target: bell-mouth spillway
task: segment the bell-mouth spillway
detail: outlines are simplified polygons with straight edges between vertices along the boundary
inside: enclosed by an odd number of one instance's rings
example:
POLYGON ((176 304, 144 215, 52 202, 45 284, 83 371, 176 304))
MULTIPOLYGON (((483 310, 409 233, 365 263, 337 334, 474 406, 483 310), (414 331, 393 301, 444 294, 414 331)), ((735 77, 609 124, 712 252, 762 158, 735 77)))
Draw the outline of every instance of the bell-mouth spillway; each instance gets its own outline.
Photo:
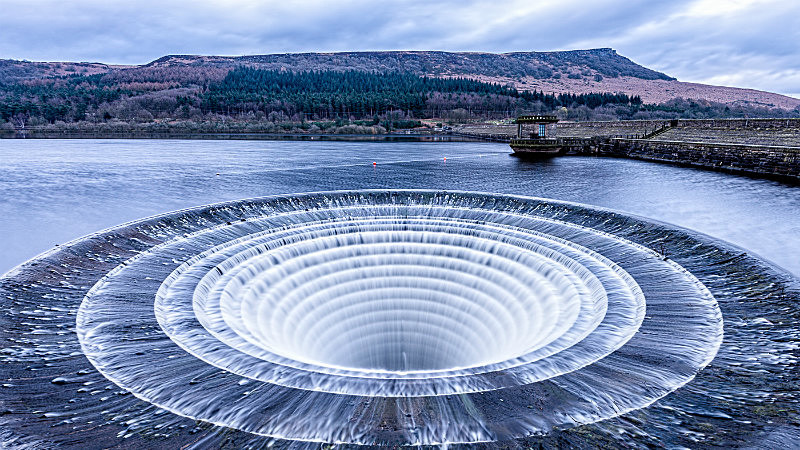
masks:
MULTIPOLYGON (((596 431, 632 411, 653 415, 654 427, 673 413, 650 405, 663 398, 692 403, 694 395, 724 395, 746 381, 730 374, 725 383, 702 374, 723 353, 723 365, 738 347, 723 345, 748 333, 738 317, 755 313, 725 310, 735 300, 763 296, 754 274, 765 283, 781 284, 785 302, 795 295, 793 279, 756 260, 746 262, 737 248, 690 231, 609 210, 553 200, 481 193, 407 190, 403 191, 344 191, 276 196, 197 207, 131 222, 70 243, 10 272, 3 279, 3 294, 15 304, 14 315, 47 316, 49 309, 23 305, 50 301, 59 308, 52 314, 74 322, 75 333, 63 332, 59 321, 37 321, 42 330, 55 326, 56 333, 36 333, 26 348, 64 348, 56 366, 64 372, 80 365, 82 379, 109 380, 124 394, 105 415, 125 417, 103 425, 111 436, 124 426, 154 431, 154 412, 121 414, 136 401, 220 429, 237 433, 239 444, 270 438, 282 443, 323 442, 359 445, 430 445, 484 443, 552 436, 552 431, 596 426, 596 431)), ((12 378, 22 378, 36 352, 5 353, 12 378)), ((71 402, 59 413, 59 427, 66 413, 72 426, 92 415, 71 402)), ((784 355, 785 351, 769 334, 760 336, 766 346, 784 355)), ((795 360, 788 356, 772 370, 790 370, 795 360)), ((70 388, 69 377, 60 376, 56 388, 70 388)), ((25 327, 10 327, 6 337, 19 336, 25 327)), ((754 301, 740 308, 762 308, 754 301)))

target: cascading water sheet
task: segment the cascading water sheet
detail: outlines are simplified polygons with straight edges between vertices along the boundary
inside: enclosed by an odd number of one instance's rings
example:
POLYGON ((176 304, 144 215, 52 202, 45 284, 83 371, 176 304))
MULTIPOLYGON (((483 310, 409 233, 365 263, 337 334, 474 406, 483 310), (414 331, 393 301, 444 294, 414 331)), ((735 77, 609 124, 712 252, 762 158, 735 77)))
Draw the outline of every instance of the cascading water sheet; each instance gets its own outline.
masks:
MULTIPOLYGON (((745 412, 747 378, 727 372, 725 384, 713 378, 741 347, 736 340, 750 332, 744 321, 762 306, 747 300, 779 287, 783 303, 796 296, 794 280, 762 264, 741 265, 746 258, 733 247, 687 231, 606 210, 541 199, 458 192, 404 191, 353 191, 269 197, 189 209, 126 224, 71 243, 14 270, 3 278, 2 292, 13 305, 3 324, 20 323, 5 333, 15 343, 2 357, 13 366, 3 400, 13 393, 45 391, 23 375, 39 370, 69 401, 43 398, 18 417, 48 410, 40 422, 107 439, 161 439, 164 443, 304 446, 319 442, 359 445, 432 445, 538 441, 560 445, 612 439, 615 432, 634 444, 646 445, 654 439, 683 444, 695 436, 663 427, 677 416, 694 425, 698 408, 719 419, 745 412), (627 431, 633 412, 645 415, 638 436, 627 431), (97 408, 82 404, 81 396, 101 399, 97 408), (697 395, 721 399, 698 407, 697 395), (189 433, 185 419, 202 424, 189 433), (42 367, 30 367, 37 360, 49 361, 42 367), (38 334, 22 336, 31 325, 38 334), (73 320, 74 332, 64 323, 73 320)), ((775 355, 768 373, 784 377, 796 362, 788 347, 767 333, 758 337, 775 355)), ((57 434, 46 438, 30 433, 6 442, 59 442, 57 434)), ((20 421, 6 419, 1 423, 9 433, 19 434, 20 421)))

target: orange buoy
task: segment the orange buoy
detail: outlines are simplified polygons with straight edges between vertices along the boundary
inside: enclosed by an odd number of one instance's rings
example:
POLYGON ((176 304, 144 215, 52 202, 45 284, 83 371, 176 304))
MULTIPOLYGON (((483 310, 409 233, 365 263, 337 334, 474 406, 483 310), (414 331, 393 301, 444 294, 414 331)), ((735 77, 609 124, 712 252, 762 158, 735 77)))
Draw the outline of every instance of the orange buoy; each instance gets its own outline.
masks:
POLYGON ((372 165, 375 166, 378 164, 375 162, 373 162, 372 165))
POLYGON ((445 156, 444 159, 445 163, 447 160, 447 159, 445 156))

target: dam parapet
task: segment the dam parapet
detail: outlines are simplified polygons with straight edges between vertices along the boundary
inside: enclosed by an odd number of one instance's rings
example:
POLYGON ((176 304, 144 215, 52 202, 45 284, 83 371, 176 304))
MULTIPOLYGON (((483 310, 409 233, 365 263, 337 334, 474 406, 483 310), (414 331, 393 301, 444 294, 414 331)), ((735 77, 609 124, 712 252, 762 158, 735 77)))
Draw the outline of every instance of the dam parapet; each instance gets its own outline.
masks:
MULTIPOLYGON (((667 125, 672 128, 691 129, 700 129, 737 130, 747 133, 758 133, 762 131, 785 132, 793 136, 796 143, 800 147, 800 118, 783 119, 775 118, 758 118, 756 119, 688 119, 666 120, 636 120, 614 121, 560 122, 548 126, 548 135, 555 138, 562 137, 596 138, 601 137, 640 138, 667 125)), ((454 129, 455 133, 478 137, 486 136, 496 140, 509 140, 517 134, 517 124, 475 124, 463 125, 454 129)))

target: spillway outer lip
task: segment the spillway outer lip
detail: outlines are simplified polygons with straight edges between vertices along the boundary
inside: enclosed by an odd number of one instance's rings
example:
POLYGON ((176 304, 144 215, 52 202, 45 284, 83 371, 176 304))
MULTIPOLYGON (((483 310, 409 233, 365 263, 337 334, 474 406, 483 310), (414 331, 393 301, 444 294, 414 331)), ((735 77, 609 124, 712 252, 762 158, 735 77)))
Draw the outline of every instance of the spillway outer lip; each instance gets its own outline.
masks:
MULTIPOLYGON (((382 194, 395 192, 400 193, 404 192, 442 194, 463 194, 471 196, 482 195, 488 195, 461 191, 451 191, 439 192, 420 190, 400 190, 396 191, 378 190, 371 190, 369 191, 335 191, 338 193, 351 193, 357 195, 362 195, 368 193, 380 193, 382 194)), ((106 230, 92 234, 85 238, 75 239, 72 243, 87 239, 91 237, 112 231, 117 231, 126 226, 138 224, 153 218, 174 215, 181 211, 195 211, 216 206, 211 204, 209 207, 189 208, 182 210, 158 215, 151 218, 142 219, 118 226, 110 228, 106 230)), ((533 197, 523 197, 500 194, 497 196, 504 198, 518 198, 528 200, 540 201, 545 204, 551 206, 558 206, 558 204, 575 206, 592 211, 603 211, 604 209, 600 208, 588 207, 583 205, 567 202, 552 201, 547 199, 540 199, 533 197)), ((298 195, 282 195, 278 196, 263 197, 261 200, 273 198, 291 198, 295 199, 301 196, 298 195)), ((215 205, 233 205, 241 202, 234 201, 232 202, 226 202, 215 205)), ((43 253, 43 255, 48 255, 64 248, 62 247, 43 253)), ((605 210, 605 211, 620 217, 620 214, 610 210, 605 210)), ((644 219, 644 223, 659 223, 648 219, 644 219)), ((324 440, 309 439, 309 441, 316 442, 324 442, 324 440)), ((15 272, 16 268, 8 272, 4 277, 10 276, 9 273, 15 272)), ((293 440, 305 440, 296 437, 292 437, 293 440)), ((635 409, 637 408, 631 408, 619 413, 621 414, 628 410, 635 409)), ((334 193, 321 193, 327 195, 336 194, 334 193)), ((693 378, 693 376, 685 381, 684 384, 693 378)), ((670 264, 678 265, 677 263, 670 261, 670 264)), ((311 194, 301 194, 306 196, 313 195, 311 194)), ((226 424, 220 424, 224 426, 229 426, 226 424)), ((18 266, 18 268, 23 266, 25 264, 18 266)), ((678 228, 670 226, 669 228, 678 228)), ((583 422, 587 424, 592 422, 583 422)), ((473 441, 477 443, 481 441, 473 441)), ((135 393, 133 394, 140 397, 135 393)))

